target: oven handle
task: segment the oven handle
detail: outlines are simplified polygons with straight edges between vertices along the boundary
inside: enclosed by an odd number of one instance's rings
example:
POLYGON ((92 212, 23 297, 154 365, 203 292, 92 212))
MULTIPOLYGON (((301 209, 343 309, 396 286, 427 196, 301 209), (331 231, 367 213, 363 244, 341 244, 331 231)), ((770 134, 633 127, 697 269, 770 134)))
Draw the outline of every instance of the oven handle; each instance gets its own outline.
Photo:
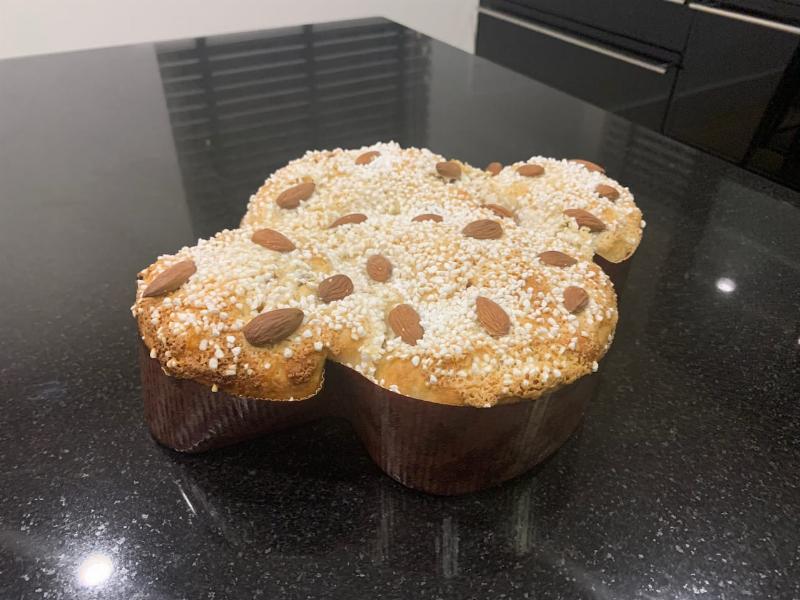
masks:
POLYGON ((687 5, 690 9, 719 16, 753 24, 796 35, 800 35, 800 27, 791 25, 781 22, 757 17, 746 14, 724 9, 722 9, 696 2, 691 2, 687 5))
POLYGON ((484 7, 479 7, 479 12, 486 15, 562 41, 615 59, 660 74, 665 74, 670 66, 668 63, 656 63, 638 57, 634 55, 613 49, 546 27, 523 20, 503 12, 484 7))

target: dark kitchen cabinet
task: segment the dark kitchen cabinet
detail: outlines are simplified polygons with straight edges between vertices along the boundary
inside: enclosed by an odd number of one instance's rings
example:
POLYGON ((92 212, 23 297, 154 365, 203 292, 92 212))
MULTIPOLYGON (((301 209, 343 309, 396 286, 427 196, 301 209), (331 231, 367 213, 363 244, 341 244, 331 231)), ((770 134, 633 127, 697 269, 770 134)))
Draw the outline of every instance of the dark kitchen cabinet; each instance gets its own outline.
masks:
POLYGON ((684 1, 664 0, 481 0, 476 48, 478 54, 580 98, 800 190, 800 3, 777 0, 684 1))
MULTIPOLYGON (((515 5, 511 13, 509 3, 494 2, 481 6, 476 47, 479 55, 635 121, 655 129, 662 127, 676 72, 675 66, 679 56, 675 51, 623 37, 611 32, 573 22, 567 29, 561 16, 515 5)), ((593 15, 586 3, 574 2, 586 8, 586 19, 593 15)), ((663 5, 672 7, 669 3, 660 0, 663 5)))
POLYGON ((557 28, 582 33, 588 36, 597 36, 600 41, 634 46, 638 43, 679 52, 683 49, 692 17, 681 7, 682 1, 660 0, 481 0, 481 8, 492 10, 550 24, 557 28))
POLYGON ((695 15, 664 131, 668 135, 747 167, 784 179, 791 176, 797 183, 797 173, 787 168, 793 152, 797 156, 800 118, 800 29, 772 20, 750 19, 746 13, 691 3, 695 15))

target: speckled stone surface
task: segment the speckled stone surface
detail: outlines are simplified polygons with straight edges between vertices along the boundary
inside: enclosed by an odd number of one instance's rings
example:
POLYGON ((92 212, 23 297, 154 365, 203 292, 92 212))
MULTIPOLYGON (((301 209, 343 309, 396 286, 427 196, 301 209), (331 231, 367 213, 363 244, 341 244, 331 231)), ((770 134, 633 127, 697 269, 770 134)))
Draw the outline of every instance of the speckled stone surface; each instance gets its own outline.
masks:
POLYGON ((383 21, 362 22, 0 61, 0 359, 0 599, 451 598, 800 598, 800 196, 510 72, 383 21), (620 294, 621 318, 616 341, 601 366, 602 381, 580 430, 554 457, 534 472, 483 493, 447 500, 403 489, 373 466, 346 423, 326 420, 222 451, 187 458, 154 444, 142 421, 135 324, 129 313, 136 271, 156 257, 239 220, 248 196, 269 171, 308 148, 358 145, 389 138, 481 164, 540 154, 591 159, 632 189, 649 225, 620 294), (345 66, 323 53, 339 42, 356 52, 345 66), (302 50, 302 60, 288 60, 281 44, 302 50), (292 80, 294 91, 258 99, 292 80))

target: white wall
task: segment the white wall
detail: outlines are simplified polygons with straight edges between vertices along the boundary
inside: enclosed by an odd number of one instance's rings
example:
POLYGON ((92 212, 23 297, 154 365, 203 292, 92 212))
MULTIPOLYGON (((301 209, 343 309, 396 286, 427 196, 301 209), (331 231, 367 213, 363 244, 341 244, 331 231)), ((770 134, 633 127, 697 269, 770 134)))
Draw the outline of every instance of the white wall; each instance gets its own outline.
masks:
POLYGON ((384 16, 469 52, 473 52, 478 0, 0 0, 0 58, 163 40, 373 16, 384 16))

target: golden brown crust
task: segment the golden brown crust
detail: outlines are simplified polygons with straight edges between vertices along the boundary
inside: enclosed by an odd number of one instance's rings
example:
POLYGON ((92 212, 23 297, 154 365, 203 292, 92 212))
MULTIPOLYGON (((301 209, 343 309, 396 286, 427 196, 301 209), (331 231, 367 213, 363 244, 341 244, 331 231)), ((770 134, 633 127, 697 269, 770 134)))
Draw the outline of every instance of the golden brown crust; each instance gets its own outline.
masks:
POLYGON ((540 157, 534 157, 525 163, 516 163, 505 168, 491 181, 498 195, 513 199, 525 217, 522 224, 532 226, 537 223, 548 222, 554 231, 558 231, 557 222, 562 221, 565 228, 578 228, 573 219, 563 215, 563 210, 576 209, 586 210, 601 220, 606 226, 605 231, 585 236, 585 243, 604 259, 617 263, 624 261, 634 253, 641 239, 643 225, 642 214, 629 190, 600 171, 590 171, 573 162, 540 157), (544 167, 544 174, 534 178, 519 176, 516 170, 526 163, 535 163, 544 167), (602 185, 612 188, 619 193, 613 200, 598 193, 597 187, 602 185))
POLYGON ((544 173, 534 178, 518 174, 519 162, 494 175, 459 161, 459 179, 442 178, 435 166, 445 158, 423 150, 381 143, 369 149, 310 153, 275 173, 253 197, 239 230, 227 231, 158 261, 142 272, 134 310, 144 342, 169 375, 191 379, 236 395, 274 399, 301 399, 315 394, 321 383, 326 358, 352 367, 379 385, 411 397, 446 404, 486 406, 538 397, 593 371, 610 344, 617 318, 615 293, 607 275, 591 261, 595 252, 615 263, 631 255, 641 236, 641 215, 628 190, 603 175, 566 162, 537 157, 528 162, 544 166, 544 173), (241 329, 259 313, 285 307, 301 308, 305 320, 292 335, 275 344, 257 348, 246 341, 241 329), (198 270, 176 291, 154 298, 142 298, 143 288, 171 265, 191 258, 198 270), (387 315, 397 304, 409 304, 418 312, 424 336, 413 346, 401 340, 387 324, 387 315), (477 296, 487 297, 509 315, 508 334, 492 336, 481 323, 475 310, 477 296), (335 274, 346 275, 353 285, 352 294, 326 302, 318 294, 321 281, 335 274), (296 249, 278 252, 252 242, 253 232, 270 227, 291 241, 296 249), (562 212, 570 208, 587 209, 603 221, 607 230, 592 234, 562 212), (314 191, 292 208, 283 208, 275 201, 285 190, 304 182, 315 182, 314 191), (586 308, 572 314, 562 305, 565 288, 578 285, 590 296, 586 308), (383 283, 367 274, 367 259, 378 253, 392 263, 392 275, 383 283), (487 237, 464 235, 466 224, 482 220, 498 222, 502 230, 487 237), (537 256, 546 250, 560 251, 578 260, 573 266, 545 265, 537 256), (613 202, 593 191, 599 183, 615 186, 621 195, 613 202), (339 217, 361 212, 367 218, 330 228, 339 217), (501 218, 488 204, 512 210, 515 218, 501 218), (441 221, 414 221, 415 216, 430 213, 442 216, 441 221), (370 162, 358 164, 356 159, 367 151, 378 152, 370 162))
POLYGON ((620 263, 630 258, 638 247, 642 236, 642 215, 640 209, 636 209, 616 219, 617 226, 614 232, 602 232, 597 239, 595 250, 600 256, 613 263, 620 263))

